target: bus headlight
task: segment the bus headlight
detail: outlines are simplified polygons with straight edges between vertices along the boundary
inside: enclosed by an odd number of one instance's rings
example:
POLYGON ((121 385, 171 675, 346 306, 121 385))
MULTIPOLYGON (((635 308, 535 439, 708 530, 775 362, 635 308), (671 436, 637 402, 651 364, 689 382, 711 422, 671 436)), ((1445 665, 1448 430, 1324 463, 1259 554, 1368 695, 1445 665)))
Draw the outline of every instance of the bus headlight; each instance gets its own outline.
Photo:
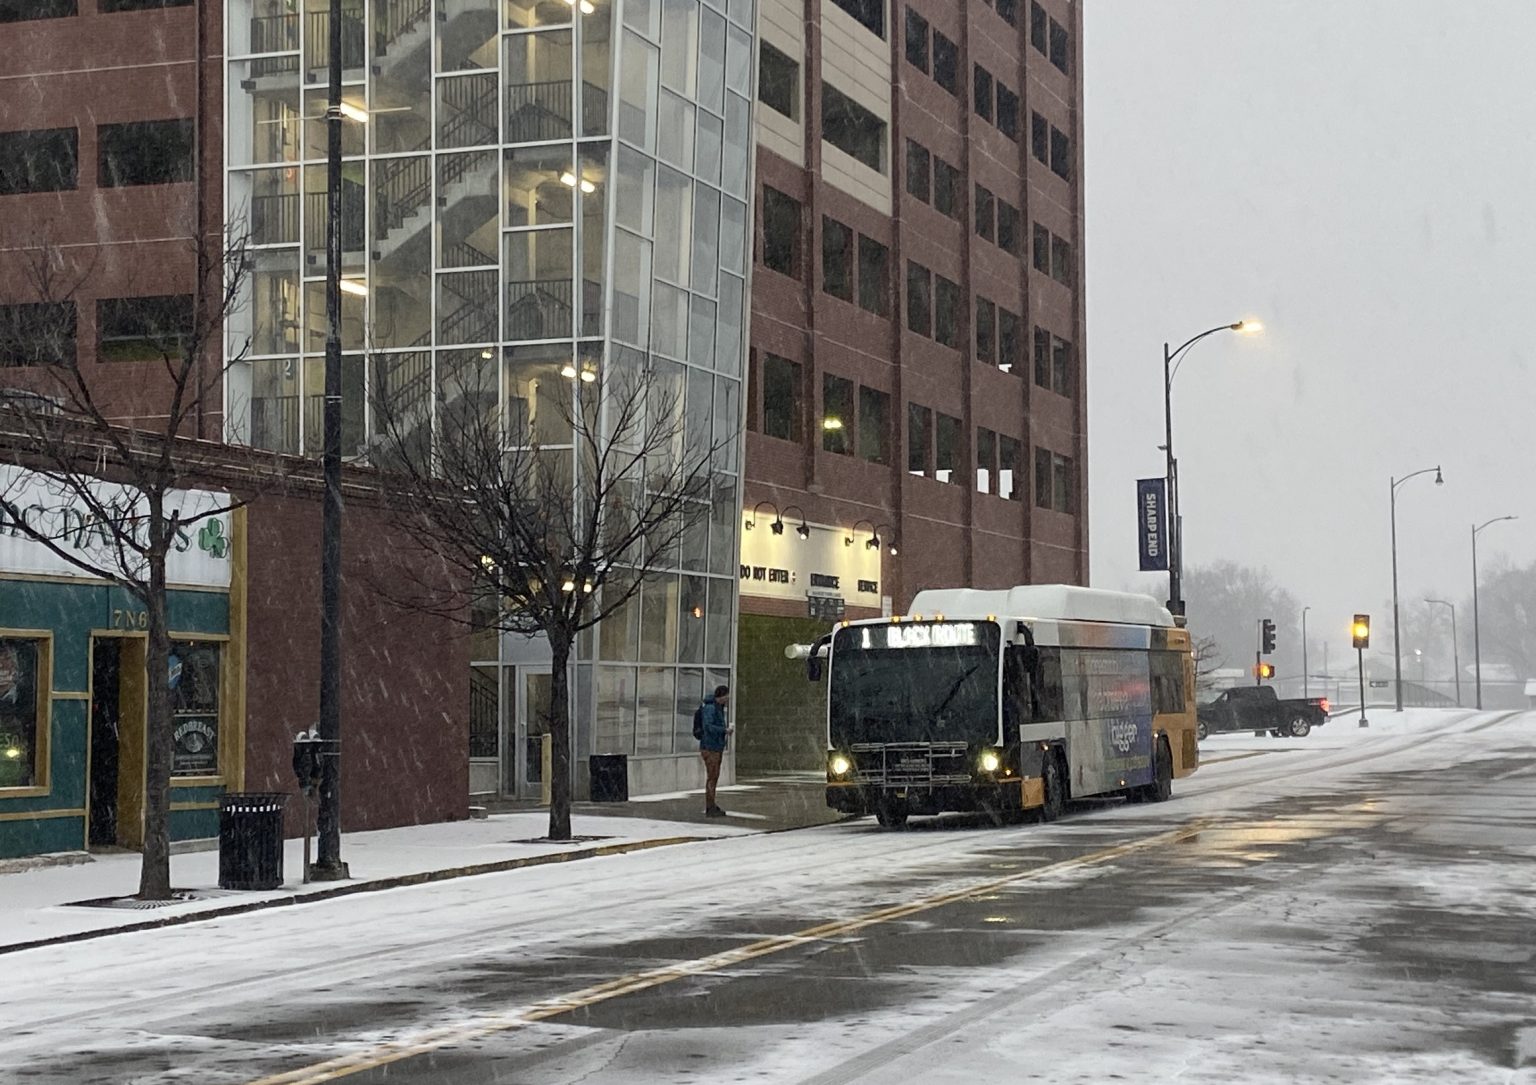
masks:
POLYGON ((844 777, 852 770, 852 764, 848 757, 840 753, 832 755, 829 761, 829 771, 835 777, 844 777))
POLYGON ((978 764, 981 770, 986 773, 994 773, 1001 767, 1001 756, 996 750, 988 749, 981 753, 978 764))

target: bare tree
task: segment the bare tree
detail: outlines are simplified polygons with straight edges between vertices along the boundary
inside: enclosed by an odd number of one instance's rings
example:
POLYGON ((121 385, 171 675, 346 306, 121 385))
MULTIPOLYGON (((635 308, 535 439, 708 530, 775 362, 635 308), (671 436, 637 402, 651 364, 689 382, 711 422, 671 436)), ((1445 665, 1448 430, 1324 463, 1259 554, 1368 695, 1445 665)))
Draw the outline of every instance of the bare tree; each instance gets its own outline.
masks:
POLYGON ((187 544, 191 530, 245 502, 232 494, 194 501, 188 491, 241 474, 228 447, 200 439, 206 402, 222 399, 221 337, 226 318, 235 306, 246 276, 243 238, 232 238, 227 246, 191 240, 197 276, 190 302, 152 298, 132 315, 130 339, 116 347, 149 368, 134 375, 153 377, 126 394, 101 388, 99 368, 82 366, 74 347, 75 303, 94 268, 70 271, 60 249, 42 245, 29 251, 33 298, 26 326, 3 330, 3 350, 33 364, 12 371, 25 388, 0 391, 0 466, 0 520, 82 572, 123 587, 145 610, 147 711, 143 858, 138 896, 147 900, 170 899, 169 796, 174 750, 166 562, 173 549, 187 544))
POLYGON ((549 838, 571 838, 571 740, 567 669, 579 634, 608 618, 635 599, 648 575, 676 567, 685 538, 710 516, 711 467, 717 451, 735 445, 737 433, 709 438, 707 409, 702 433, 692 433, 684 412, 681 372, 671 381, 646 359, 548 368, 545 377, 522 380, 503 411, 497 360, 474 357, 438 372, 433 395, 426 395, 418 375, 375 370, 375 415, 382 437, 374 462, 385 473, 402 525, 435 565, 431 573, 408 577, 411 592, 397 595, 403 603, 466 621, 469 613, 490 614, 489 624, 501 631, 546 636, 552 661, 548 712, 552 748, 549 838))
POLYGON ((1195 686, 1197 695, 1212 688, 1213 674, 1224 662, 1220 647, 1213 635, 1195 637, 1192 646, 1192 654, 1195 670, 1195 686))

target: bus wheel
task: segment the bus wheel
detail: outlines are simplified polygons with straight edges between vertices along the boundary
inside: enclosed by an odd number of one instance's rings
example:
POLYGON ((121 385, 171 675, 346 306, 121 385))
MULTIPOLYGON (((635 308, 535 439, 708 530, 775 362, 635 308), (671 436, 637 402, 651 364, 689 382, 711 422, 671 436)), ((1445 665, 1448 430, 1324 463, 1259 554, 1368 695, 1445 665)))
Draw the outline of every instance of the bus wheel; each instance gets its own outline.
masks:
POLYGON ((1173 768, 1170 748, 1166 739, 1160 736, 1155 749, 1154 768, 1154 782, 1148 785, 1143 793, 1145 801, 1164 802, 1171 798, 1172 791, 1173 768))
POLYGON ((1039 809, 1039 819, 1043 822, 1053 822, 1059 819, 1065 811, 1066 781, 1060 751, 1052 750, 1047 754, 1042 767, 1042 778, 1044 794, 1044 803, 1039 809))
POLYGON ((900 828, 907 822, 908 812, 904 804, 890 801, 882 801, 876 807, 875 816, 879 825, 884 828, 889 829, 900 828))
POLYGON ((1208 736, 1208 726, 1203 722, 1197 722, 1196 733, 1197 741, 1204 741, 1208 736))

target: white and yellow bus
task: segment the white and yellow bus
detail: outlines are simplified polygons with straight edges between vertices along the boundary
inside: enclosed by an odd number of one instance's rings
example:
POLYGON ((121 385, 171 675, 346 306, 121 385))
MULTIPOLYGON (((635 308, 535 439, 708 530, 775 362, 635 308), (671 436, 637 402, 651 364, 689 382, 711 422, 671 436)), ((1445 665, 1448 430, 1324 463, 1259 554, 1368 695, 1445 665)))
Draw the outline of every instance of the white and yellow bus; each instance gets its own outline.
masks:
POLYGON ((912 814, 983 810, 1001 821, 1034 810, 1042 820, 1055 820, 1071 798, 1122 796, 1132 801, 1166 801, 1173 781, 1198 767, 1193 667, 1187 630, 1177 628, 1167 610, 1146 597, 1070 586, 1026 586, 1002 590, 951 589, 919 592, 910 615, 843 623, 810 646, 792 646, 788 654, 807 659, 811 679, 827 678, 827 802, 834 810, 873 815, 886 827, 899 826, 912 814))

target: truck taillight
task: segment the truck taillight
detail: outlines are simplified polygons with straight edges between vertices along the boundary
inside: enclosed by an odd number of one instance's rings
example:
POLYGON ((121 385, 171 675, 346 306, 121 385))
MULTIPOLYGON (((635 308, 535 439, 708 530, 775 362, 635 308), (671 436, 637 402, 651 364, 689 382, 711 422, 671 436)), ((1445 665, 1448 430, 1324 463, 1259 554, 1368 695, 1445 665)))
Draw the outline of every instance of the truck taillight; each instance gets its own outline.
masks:
POLYGON ((1320 704, 1322 711, 1326 714, 1330 712, 1330 702, 1326 697, 1321 699, 1320 704))

